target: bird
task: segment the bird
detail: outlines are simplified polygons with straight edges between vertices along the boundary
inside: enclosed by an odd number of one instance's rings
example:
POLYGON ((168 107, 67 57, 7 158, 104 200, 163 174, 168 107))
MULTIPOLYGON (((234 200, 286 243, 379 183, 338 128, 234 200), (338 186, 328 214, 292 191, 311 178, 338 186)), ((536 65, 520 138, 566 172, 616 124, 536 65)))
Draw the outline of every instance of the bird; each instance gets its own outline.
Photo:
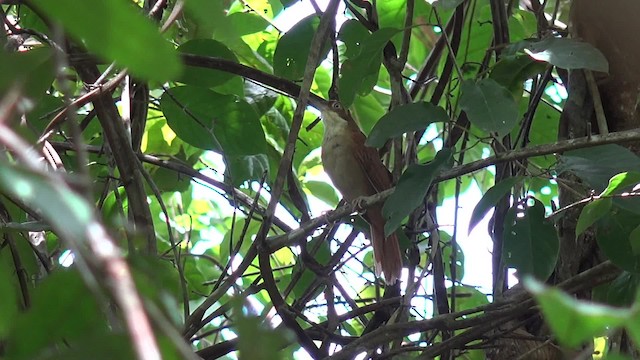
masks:
MULTIPOLYGON (((376 194, 392 187, 392 177, 388 169, 384 166, 376 149, 365 145, 365 136, 349 112, 335 99, 320 107, 321 118, 324 125, 324 132, 321 151, 322 164, 331 181, 347 202, 357 202, 360 198, 376 194)), ((383 204, 377 204, 365 210, 362 216, 369 224, 375 264, 375 271, 377 276, 383 274, 386 285, 393 285, 400 279, 402 268, 402 258, 397 235, 393 233, 385 237, 384 225, 386 221, 382 211, 383 204)))

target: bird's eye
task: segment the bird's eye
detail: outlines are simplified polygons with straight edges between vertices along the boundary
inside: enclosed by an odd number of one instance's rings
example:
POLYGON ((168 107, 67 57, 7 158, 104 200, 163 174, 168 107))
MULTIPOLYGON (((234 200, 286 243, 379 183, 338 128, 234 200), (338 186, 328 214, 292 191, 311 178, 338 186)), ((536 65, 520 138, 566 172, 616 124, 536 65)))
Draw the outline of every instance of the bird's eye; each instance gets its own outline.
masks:
POLYGON ((334 101, 331 104, 331 106, 334 110, 338 110, 342 108, 340 103, 336 101, 334 101))

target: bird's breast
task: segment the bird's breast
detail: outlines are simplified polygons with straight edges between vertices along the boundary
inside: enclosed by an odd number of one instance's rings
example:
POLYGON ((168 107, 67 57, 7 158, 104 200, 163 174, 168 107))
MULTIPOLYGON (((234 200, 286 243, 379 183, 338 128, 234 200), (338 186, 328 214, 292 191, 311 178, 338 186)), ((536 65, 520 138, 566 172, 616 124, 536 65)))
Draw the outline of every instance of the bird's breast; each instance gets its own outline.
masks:
POLYGON ((350 201, 360 197, 372 195, 375 193, 356 155, 358 149, 353 145, 353 140, 348 131, 338 132, 327 131, 323 139, 322 152, 322 159, 324 170, 328 174, 334 185, 342 194, 346 201, 350 201))

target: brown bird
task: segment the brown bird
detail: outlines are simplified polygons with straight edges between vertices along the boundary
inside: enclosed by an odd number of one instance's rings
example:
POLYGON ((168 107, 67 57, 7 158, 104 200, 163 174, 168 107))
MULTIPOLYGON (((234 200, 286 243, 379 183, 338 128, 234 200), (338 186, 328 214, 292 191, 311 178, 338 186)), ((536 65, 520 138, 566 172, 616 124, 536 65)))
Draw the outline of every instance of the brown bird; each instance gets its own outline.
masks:
MULTIPOLYGON (((365 136, 353 119, 348 111, 343 108, 339 102, 331 101, 328 106, 321 106, 321 115, 324 125, 324 132, 321 155, 324 169, 335 186, 341 193, 346 201, 350 202, 357 201, 360 197, 370 196, 392 187, 392 180, 391 175, 381 160, 376 149, 365 146, 365 136)), ((385 238, 384 230, 385 220, 382 213, 382 204, 377 204, 367 209, 363 216, 366 221, 370 224, 371 240, 373 246, 376 275, 383 273, 387 284, 392 285, 400 278, 402 267, 402 260, 397 237, 395 233, 385 238)))

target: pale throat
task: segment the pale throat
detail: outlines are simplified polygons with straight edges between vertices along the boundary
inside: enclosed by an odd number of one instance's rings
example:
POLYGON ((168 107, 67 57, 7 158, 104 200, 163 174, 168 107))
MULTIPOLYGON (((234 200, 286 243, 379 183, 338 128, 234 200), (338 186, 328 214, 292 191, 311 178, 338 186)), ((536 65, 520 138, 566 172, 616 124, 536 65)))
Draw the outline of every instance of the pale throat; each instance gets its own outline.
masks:
POLYGON ((336 138, 340 138, 344 136, 348 136, 350 130, 347 121, 339 117, 339 115, 332 112, 324 112, 322 117, 324 124, 324 128, 323 143, 326 143, 336 138))

